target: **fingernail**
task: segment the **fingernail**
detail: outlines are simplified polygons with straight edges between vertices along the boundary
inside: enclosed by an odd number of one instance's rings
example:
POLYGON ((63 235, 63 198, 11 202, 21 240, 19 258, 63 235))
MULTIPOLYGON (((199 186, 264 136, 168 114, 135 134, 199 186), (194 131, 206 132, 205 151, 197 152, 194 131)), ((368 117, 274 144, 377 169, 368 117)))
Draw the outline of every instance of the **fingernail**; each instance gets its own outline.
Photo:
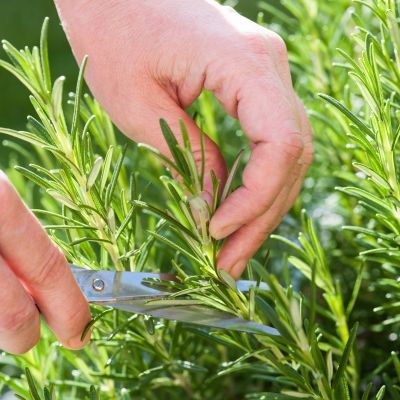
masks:
POLYGON ((91 331, 86 334, 82 341, 82 336, 80 335, 68 340, 66 348, 67 347, 74 350, 79 350, 85 347, 90 341, 91 331))
POLYGON ((237 261, 232 267, 230 271, 229 271, 233 278, 238 279, 239 279, 241 275, 245 269, 247 264, 247 260, 242 260, 242 259, 238 261, 237 261))
POLYGON ((230 267, 226 266, 219 266, 218 264, 218 269, 222 269, 229 273, 234 279, 238 279, 244 270, 247 264, 247 260, 241 259, 237 261, 230 267))
POLYGON ((219 240, 224 238, 233 233, 241 227, 241 224, 236 224, 228 225, 220 227, 216 227, 212 224, 212 220, 210 226, 210 232, 213 238, 219 240))

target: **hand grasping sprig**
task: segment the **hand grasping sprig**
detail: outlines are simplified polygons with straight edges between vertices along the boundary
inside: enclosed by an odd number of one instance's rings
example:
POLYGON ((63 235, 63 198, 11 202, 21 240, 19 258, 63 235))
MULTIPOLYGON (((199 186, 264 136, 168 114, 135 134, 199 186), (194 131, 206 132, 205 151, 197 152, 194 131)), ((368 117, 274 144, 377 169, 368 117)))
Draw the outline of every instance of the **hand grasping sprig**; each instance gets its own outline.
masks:
MULTIPOLYGON (((215 214, 210 224, 210 232, 215 239, 228 238, 218 256, 218 265, 238 278, 249 260, 292 205, 300 189, 303 177, 312 157, 311 129, 303 106, 293 90, 285 44, 278 35, 241 16, 231 8, 223 6, 212 0, 195 0, 191 1, 171 0, 152 1, 124 0, 79 1, 57 0, 56 4, 76 57, 80 61, 86 53, 91 61, 87 71, 87 81, 94 94, 121 130, 135 141, 149 144, 171 158, 167 144, 162 138, 157 122, 160 117, 164 118, 176 133, 179 128, 179 120, 183 120, 188 130, 196 160, 201 158, 201 136, 199 128, 184 110, 199 96, 203 88, 213 92, 230 115, 239 119, 252 147, 252 154, 243 174, 243 185, 227 197, 215 214)), ((204 138, 206 179, 205 188, 211 195, 213 188, 210 171, 214 171, 221 182, 226 180, 226 164, 218 148, 209 138, 204 138)))

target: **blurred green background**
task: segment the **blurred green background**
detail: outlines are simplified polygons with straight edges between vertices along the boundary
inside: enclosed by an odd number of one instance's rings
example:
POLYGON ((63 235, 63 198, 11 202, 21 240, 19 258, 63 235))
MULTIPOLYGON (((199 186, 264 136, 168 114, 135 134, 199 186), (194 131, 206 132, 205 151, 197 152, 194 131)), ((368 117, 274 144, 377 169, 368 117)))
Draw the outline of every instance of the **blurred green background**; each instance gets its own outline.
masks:
MULTIPOLYGON (((50 26, 49 41, 53 71, 53 77, 61 75, 68 76, 65 84, 66 92, 74 89, 77 68, 63 31, 60 25, 53 1, 49 0, 15 0, 11 1, 2 1, 0 15, 0 38, 8 40, 19 48, 26 45, 30 46, 38 44, 41 25, 45 16, 49 16, 51 20, 50 26)), ((0 126, 21 129, 25 127, 25 116, 32 113, 26 90, 6 71, 0 70, 0 126)), ((240 0, 233 3, 239 11, 248 16, 254 18, 256 14, 257 0, 240 0)))
MULTIPOLYGON (((49 16, 51 20, 49 39, 54 76, 62 74, 68 77, 66 87, 68 91, 72 89, 77 68, 73 58, 64 34, 60 25, 54 5, 51 0, 17 0, 10 2, 2 2, 0 14, 0 38, 8 40, 18 48, 28 45, 38 45, 41 25, 45 16, 49 16)), ((0 125, 6 127, 25 128, 25 116, 33 112, 27 97, 27 91, 8 72, 0 69, 0 125)), ((5 57, 3 50, 0 57, 5 57)))

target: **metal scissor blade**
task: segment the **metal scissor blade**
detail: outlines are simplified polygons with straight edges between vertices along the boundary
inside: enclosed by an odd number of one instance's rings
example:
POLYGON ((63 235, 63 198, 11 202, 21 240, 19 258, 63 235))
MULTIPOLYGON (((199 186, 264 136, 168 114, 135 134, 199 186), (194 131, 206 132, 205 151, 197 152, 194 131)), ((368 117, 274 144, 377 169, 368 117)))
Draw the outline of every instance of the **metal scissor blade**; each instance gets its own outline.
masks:
POLYGON ((97 303, 104 302, 114 302, 118 300, 141 299, 151 299, 168 296, 168 292, 162 291, 145 284, 143 280, 150 279, 158 279, 170 281, 177 278, 173 275, 138 272, 103 271, 89 270, 74 266, 70 267, 80 288, 89 302, 97 303))
MULTIPOLYGON (((107 271, 89 270, 71 265, 71 269, 81 289, 89 302, 108 302, 120 300, 133 300, 159 298, 168 296, 170 293, 148 284, 147 279, 155 279, 163 281, 177 281, 177 275, 158 273, 107 271)), ((257 287, 257 281, 240 280, 236 282, 238 291, 247 292, 252 287, 257 287)), ((262 282, 258 287, 259 290, 269 290, 268 285, 262 282)))
MULTIPOLYGON (((71 269, 87 300, 91 303, 101 305, 106 305, 119 309, 135 313, 200 325, 252 333, 279 335, 278 331, 271 327, 235 317, 231 314, 227 313, 202 305, 165 305, 153 304, 148 300, 167 297, 170 293, 148 285, 144 280, 149 279, 158 279, 168 281, 177 281, 176 275, 136 272, 100 271, 83 269, 72 265, 71 269)), ((255 281, 237 281, 237 288, 244 292, 257 285, 255 281)), ((263 290, 269 290, 267 285, 263 284, 259 287, 263 290)))
POLYGON ((120 301, 109 304, 111 307, 129 312, 153 316, 154 317, 210 327, 226 329, 255 334, 264 334, 277 336, 280 333, 274 328, 236 317, 232 315, 206 306, 198 305, 172 306, 167 306, 153 305, 145 300, 128 300, 124 301, 120 301))

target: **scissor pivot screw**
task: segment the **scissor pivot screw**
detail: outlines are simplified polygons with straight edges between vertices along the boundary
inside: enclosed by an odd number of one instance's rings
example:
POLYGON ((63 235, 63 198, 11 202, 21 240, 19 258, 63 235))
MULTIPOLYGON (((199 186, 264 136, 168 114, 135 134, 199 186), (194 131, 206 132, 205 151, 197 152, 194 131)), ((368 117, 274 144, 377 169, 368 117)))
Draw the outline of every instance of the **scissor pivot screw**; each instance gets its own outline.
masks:
POLYGON ((103 291, 105 287, 105 282, 101 279, 97 278, 93 280, 92 285, 92 286, 95 291, 99 292, 103 291))

